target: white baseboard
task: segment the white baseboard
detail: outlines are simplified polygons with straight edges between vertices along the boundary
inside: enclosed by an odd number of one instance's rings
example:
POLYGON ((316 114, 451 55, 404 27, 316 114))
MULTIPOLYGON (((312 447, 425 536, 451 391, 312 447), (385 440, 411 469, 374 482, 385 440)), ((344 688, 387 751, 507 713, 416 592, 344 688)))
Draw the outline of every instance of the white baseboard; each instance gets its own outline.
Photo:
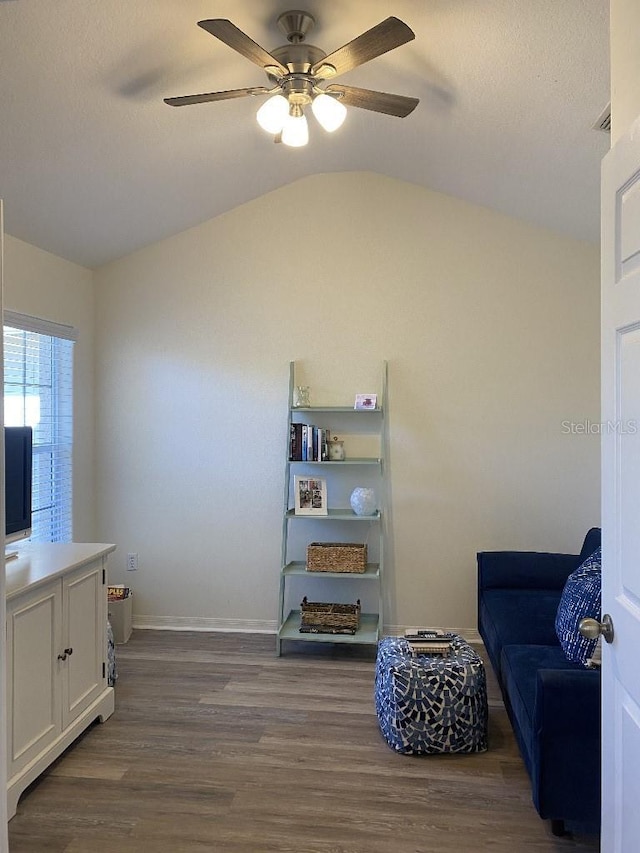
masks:
MULTIPOLYGON (((149 629, 173 631, 228 632, 266 634, 275 634, 277 630, 277 622, 273 620, 256 620, 213 618, 207 617, 183 617, 139 615, 133 615, 133 628, 138 629, 149 629)), ((465 629, 453 628, 452 630, 461 635, 468 643, 482 643, 481 639, 476 629, 465 629)), ((414 626, 395 626, 389 625, 384 628, 384 636, 402 636, 406 629, 414 626)))
POLYGON ((275 620, 255 620, 200 617, 185 617, 138 615, 133 616, 133 628, 138 629, 147 629, 183 631, 218 632, 234 632, 268 634, 275 634, 277 630, 277 624, 275 620))

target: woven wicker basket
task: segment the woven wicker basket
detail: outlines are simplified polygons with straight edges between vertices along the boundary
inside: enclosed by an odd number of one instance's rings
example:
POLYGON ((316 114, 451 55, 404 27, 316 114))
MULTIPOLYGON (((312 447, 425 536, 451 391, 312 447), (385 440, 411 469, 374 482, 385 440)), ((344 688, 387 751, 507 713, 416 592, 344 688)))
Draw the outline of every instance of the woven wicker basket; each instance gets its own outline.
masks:
POLYGON ((366 569, 367 557, 367 544, 353 543, 315 543, 308 544, 307 551, 307 559, 306 570, 312 572, 364 573, 366 569))
POLYGON ((355 634, 359 625, 360 607, 360 600, 354 605, 317 602, 308 602, 306 595, 301 604, 301 616, 300 633, 355 634))

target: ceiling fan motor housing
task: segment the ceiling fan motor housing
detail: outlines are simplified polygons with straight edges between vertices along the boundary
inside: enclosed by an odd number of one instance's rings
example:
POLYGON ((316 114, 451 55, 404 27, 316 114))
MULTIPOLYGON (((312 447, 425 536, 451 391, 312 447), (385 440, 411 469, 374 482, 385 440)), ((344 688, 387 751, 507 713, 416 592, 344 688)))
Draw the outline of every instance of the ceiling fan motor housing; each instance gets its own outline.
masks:
POLYGON ((270 53, 288 69, 290 73, 309 73, 312 67, 326 56, 325 52, 319 48, 310 44, 301 43, 299 44, 289 44, 275 49, 270 53))
POLYGON ((278 17, 277 22, 278 26, 285 35, 290 43, 297 43, 303 40, 315 24, 315 18, 307 12, 299 10, 286 11, 278 17))
POLYGON ((289 73, 279 79, 269 74, 269 79, 273 82, 279 84, 283 94, 288 100, 290 104, 306 105, 312 102, 315 82, 310 73, 312 67, 326 56, 325 52, 314 45, 302 43, 284 45, 272 51, 272 55, 288 69, 289 73))

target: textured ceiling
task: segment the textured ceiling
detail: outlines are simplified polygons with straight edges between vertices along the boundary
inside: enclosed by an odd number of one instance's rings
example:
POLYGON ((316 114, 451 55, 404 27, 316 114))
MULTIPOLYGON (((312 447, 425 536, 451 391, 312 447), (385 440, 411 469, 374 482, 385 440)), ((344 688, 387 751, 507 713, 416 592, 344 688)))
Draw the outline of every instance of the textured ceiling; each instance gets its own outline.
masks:
MULTIPOLYGON (((261 99, 250 98, 179 108, 165 106, 163 97, 267 84, 260 69, 195 25, 200 18, 228 18, 268 50, 285 41, 274 20, 293 5, 287 0, 0 0, 0 195, 4 200, 7 233, 91 268, 215 216, 264 193, 309 174, 365 169, 420 184, 595 243, 599 238, 599 169, 610 138, 590 128, 609 100, 608 0, 308 0, 296 4, 314 14, 318 24, 307 40, 330 52, 393 13, 415 30, 416 40, 338 78, 344 83, 421 98, 416 111, 404 120, 352 108, 342 129, 329 137, 310 119, 310 144, 302 150, 274 144, 254 120, 261 99)), ((313 225, 313 205, 309 198, 309 220, 313 225)))

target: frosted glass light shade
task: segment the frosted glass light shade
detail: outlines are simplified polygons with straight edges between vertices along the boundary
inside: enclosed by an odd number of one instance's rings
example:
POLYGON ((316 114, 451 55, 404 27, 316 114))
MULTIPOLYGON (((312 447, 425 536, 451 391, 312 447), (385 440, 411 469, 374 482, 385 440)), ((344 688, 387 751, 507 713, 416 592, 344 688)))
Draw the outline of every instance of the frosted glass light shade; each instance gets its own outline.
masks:
POLYGON ((346 107, 340 101, 335 98, 325 94, 321 94, 314 99, 312 104, 312 108, 314 115, 322 127, 328 132, 332 132, 338 129, 343 123, 346 117, 347 113, 346 107))
POLYGON ((282 131, 282 142, 291 147, 300 147, 305 146, 308 142, 309 136, 307 118, 302 114, 298 116, 290 115, 286 118, 282 131))
POLYGON ((289 113, 289 107, 287 99, 281 95, 275 95, 268 100, 261 106, 256 115, 257 121, 262 128, 269 133, 274 135, 281 132, 289 113))

